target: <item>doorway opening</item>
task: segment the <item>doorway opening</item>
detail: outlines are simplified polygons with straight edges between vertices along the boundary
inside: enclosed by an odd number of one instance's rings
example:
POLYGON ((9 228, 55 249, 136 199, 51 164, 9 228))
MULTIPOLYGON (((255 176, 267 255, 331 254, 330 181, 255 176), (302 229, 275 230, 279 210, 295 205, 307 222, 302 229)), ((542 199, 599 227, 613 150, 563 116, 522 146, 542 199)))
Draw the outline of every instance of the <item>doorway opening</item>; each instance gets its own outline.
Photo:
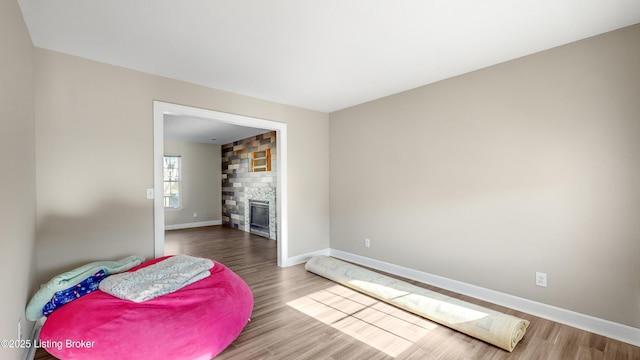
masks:
POLYGON ((164 205, 161 194, 163 193, 163 168, 164 146, 164 115, 175 116, 195 117, 205 120, 221 122, 235 125, 266 129, 275 131, 277 138, 277 152, 279 156, 279 163, 277 168, 276 201, 276 210, 278 214, 276 219, 277 245, 277 265, 282 266, 286 263, 288 251, 288 242, 287 171, 287 125, 279 122, 251 117, 198 108, 157 101, 153 102, 154 111, 154 190, 155 194, 154 205, 154 254, 156 258, 164 255, 164 240, 165 230, 164 205))

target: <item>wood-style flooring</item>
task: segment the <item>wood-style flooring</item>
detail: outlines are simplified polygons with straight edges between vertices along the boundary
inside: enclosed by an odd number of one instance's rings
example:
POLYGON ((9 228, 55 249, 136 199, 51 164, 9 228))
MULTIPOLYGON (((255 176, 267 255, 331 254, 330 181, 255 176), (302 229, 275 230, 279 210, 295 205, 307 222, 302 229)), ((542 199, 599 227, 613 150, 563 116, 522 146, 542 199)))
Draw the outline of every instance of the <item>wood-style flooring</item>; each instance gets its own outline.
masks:
MULTIPOLYGON (((251 320, 236 340, 215 359, 279 359, 331 359, 336 360, 359 359, 373 360, 394 359, 444 360, 555 359, 564 360, 573 359, 640 360, 640 348, 618 341, 485 302, 408 280, 413 284, 530 320, 531 324, 524 338, 511 353, 455 331, 392 307, 338 285, 328 280, 306 271, 302 265, 279 269, 276 263, 277 251, 275 241, 221 226, 198 228, 166 232, 166 254, 182 253, 209 258, 226 265, 245 280, 253 291, 255 304, 251 320)), ((35 356, 37 360, 55 359, 40 348, 35 356)), ((143 354, 134 358, 145 359, 143 354)))

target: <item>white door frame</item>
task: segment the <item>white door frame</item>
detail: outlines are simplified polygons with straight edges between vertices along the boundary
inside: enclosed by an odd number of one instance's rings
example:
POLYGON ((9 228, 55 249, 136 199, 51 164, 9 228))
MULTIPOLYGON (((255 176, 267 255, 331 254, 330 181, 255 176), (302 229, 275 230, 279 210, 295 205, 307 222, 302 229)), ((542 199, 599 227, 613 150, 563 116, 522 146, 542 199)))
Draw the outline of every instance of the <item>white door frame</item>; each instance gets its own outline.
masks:
POLYGON ((154 121, 154 190, 155 194, 154 205, 154 254, 156 258, 164 256, 164 232, 165 232, 163 195, 163 167, 164 145, 164 115, 173 115, 194 117, 243 126, 259 128, 276 131, 277 137, 277 152, 278 156, 276 197, 277 211, 277 264, 282 267, 288 256, 288 228, 287 163, 287 124, 268 120, 180 105, 158 101, 153 101, 154 121))

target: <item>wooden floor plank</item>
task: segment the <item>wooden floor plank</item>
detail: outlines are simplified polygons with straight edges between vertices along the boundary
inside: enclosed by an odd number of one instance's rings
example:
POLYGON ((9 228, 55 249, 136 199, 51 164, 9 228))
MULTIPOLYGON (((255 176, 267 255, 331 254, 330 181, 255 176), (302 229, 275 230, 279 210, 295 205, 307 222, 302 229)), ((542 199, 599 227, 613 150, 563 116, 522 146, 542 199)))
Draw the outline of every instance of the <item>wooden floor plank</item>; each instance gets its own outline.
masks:
MULTIPOLYGON (((240 335, 217 359, 265 360, 314 359, 344 360, 353 359, 380 360, 399 359, 444 360, 507 360, 511 359, 536 360, 558 359, 635 360, 640 359, 640 348, 618 341, 451 292, 404 279, 410 283, 457 298, 530 320, 531 324, 524 338, 512 354, 463 334, 359 294, 305 270, 303 264, 282 269, 277 266, 277 242, 241 231, 220 226, 190 229, 167 231, 165 241, 165 253, 170 254, 182 253, 212 259, 225 265, 244 279, 252 289, 255 304, 251 320, 240 335), (324 307, 343 309, 346 315, 327 314, 324 307), (296 306, 304 306, 311 309, 297 310, 296 306), (389 346, 386 352, 375 348, 389 346), (309 314, 322 313, 317 319, 309 314), (395 334, 400 340, 387 334, 395 334)), ((39 348, 35 359, 42 360, 56 359, 39 348)))

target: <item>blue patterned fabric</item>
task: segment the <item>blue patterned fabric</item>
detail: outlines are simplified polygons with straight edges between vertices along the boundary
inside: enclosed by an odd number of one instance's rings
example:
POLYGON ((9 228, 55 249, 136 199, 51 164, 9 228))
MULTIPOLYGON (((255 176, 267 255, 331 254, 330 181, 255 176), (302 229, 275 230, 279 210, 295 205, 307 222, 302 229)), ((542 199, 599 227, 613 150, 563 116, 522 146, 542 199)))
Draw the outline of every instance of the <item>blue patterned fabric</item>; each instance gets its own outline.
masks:
POLYGON ((93 276, 91 276, 79 283, 67 289, 56 292, 48 303, 43 308, 43 315, 48 317, 54 310, 80 297, 97 290, 101 281, 107 277, 104 269, 97 271, 93 276))
POLYGON ((43 308, 52 298, 56 292, 62 291, 74 286, 83 281, 94 274, 99 270, 104 269, 107 275, 115 274, 126 271, 140 264, 144 261, 144 257, 136 255, 129 256, 117 261, 97 261, 86 264, 56 276, 50 280, 47 284, 39 289, 33 296, 27 305, 25 315, 28 320, 35 321, 43 316, 43 308))

